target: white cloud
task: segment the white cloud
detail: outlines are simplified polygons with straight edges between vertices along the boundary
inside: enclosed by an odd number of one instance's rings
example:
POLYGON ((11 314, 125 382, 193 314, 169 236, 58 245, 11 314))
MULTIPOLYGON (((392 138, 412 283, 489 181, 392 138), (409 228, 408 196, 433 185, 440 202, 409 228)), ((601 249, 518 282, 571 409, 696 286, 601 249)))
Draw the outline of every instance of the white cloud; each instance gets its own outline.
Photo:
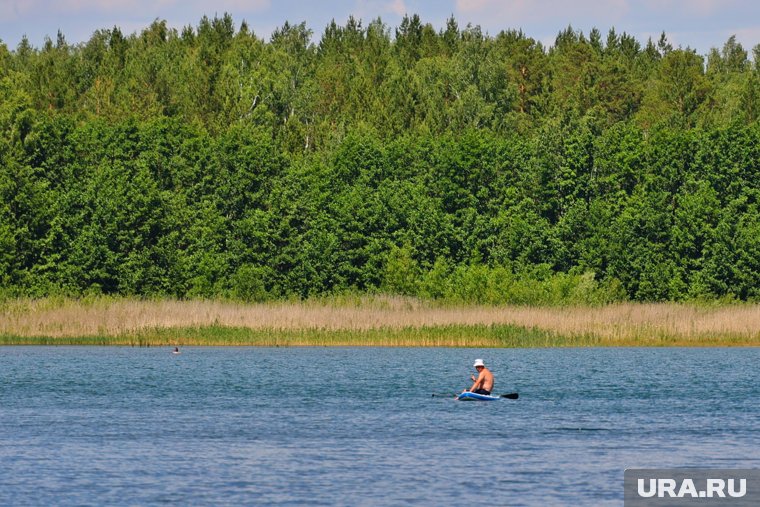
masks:
POLYGON ((353 15, 358 18, 365 20, 373 19, 379 16, 392 15, 401 17, 408 13, 409 11, 404 0, 357 0, 353 11, 353 15))
MULTIPOLYGON (((714 32, 702 32, 678 34, 674 35, 679 39, 696 40, 700 39, 709 41, 709 47, 721 50, 731 36, 736 36, 736 42, 740 43, 750 59, 753 57, 753 47, 760 42, 760 27, 752 27, 750 28, 722 29, 714 32)), ((706 46, 705 54, 708 48, 706 46)))
POLYGON ((273 3, 269 0, 191 0, 0 0, 0 36, 3 42, 11 47, 17 45, 23 35, 27 35, 32 45, 38 45, 47 37, 53 37, 59 29, 69 42, 74 44, 87 40, 95 30, 107 27, 117 26, 126 34, 141 31, 156 19, 166 20, 170 27, 179 29, 184 26, 197 24, 203 15, 211 17, 229 12, 237 24, 248 18, 266 16, 273 3))
MULTIPOLYGON (((725 43, 732 35, 736 35, 736 41, 741 44, 751 60, 752 56, 752 49, 760 40, 760 27, 756 28, 744 28, 694 31, 683 30, 679 31, 666 31, 666 37, 669 43, 675 48, 684 48, 689 47, 698 51, 696 52, 703 56, 707 54, 711 48, 721 49, 725 43), (699 42, 699 46, 695 46, 695 41, 699 42)), ((643 44, 650 38, 656 44, 659 39, 662 32, 642 32, 635 34, 643 44)))
POLYGON ((59 0, 50 5, 46 0, 0 0, 0 17, 4 21, 17 19, 23 16, 37 12, 54 12, 61 15, 86 13, 117 14, 130 14, 160 17, 160 13, 172 8, 179 8, 186 12, 204 12, 210 9, 215 12, 221 13, 226 11, 253 12, 264 10, 271 7, 271 0, 217 0, 212 4, 203 0, 59 0))
POLYGON ((92 12, 118 14, 143 11, 147 9, 155 10, 175 4, 178 0, 60 0, 51 4, 43 0, 0 0, 0 18, 4 21, 19 19, 38 14, 46 14, 55 13, 56 15, 79 14, 83 12, 92 12))
POLYGON ((739 28, 732 30, 726 31, 726 40, 732 35, 736 35, 737 40, 742 44, 745 50, 751 50, 755 45, 760 44, 760 27, 753 27, 749 28, 739 28))
POLYGON ((466 17, 470 21, 488 26, 499 24, 506 28, 515 28, 524 23, 546 22, 552 20, 564 21, 564 25, 574 19, 581 19, 586 18, 592 21, 603 19, 613 23, 623 18, 630 8, 628 0, 609 0, 602 2, 595 0, 577 0, 572 2, 559 0, 456 0, 455 7, 458 16, 466 17))
MULTIPOLYGON (((248 12, 265 10, 271 7, 271 0, 214 0, 216 1, 212 4, 216 12, 221 13, 226 11, 231 12, 248 12)), ((209 3, 202 0, 197 0, 193 2, 199 9, 204 9, 208 8, 209 3)))
POLYGON ((711 15, 721 9, 731 8, 733 4, 738 3, 734 0, 643 0, 643 4, 646 10, 651 11, 653 15, 665 11, 682 13, 682 15, 703 17, 711 15))
POLYGON ((405 15, 408 11, 404 0, 393 0, 389 6, 388 5, 388 10, 393 13, 399 16, 405 15))
POLYGON ((128 0, 61 0, 55 4, 55 10, 62 12, 66 12, 88 10, 94 10, 106 12, 120 12, 130 8, 139 7, 134 5, 136 2, 131 2, 128 0))
POLYGON ((14 0, 5 0, 0 2, 0 21, 4 22, 16 20, 33 10, 35 2, 34 1, 14 0))

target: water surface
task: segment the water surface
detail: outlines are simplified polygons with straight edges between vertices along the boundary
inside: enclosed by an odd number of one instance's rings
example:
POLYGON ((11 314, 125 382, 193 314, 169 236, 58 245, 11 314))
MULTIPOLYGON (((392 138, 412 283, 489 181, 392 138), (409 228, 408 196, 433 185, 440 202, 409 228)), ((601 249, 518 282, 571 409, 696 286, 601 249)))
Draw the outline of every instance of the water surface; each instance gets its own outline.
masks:
POLYGON ((158 504, 309 505, 462 505, 484 501, 497 505, 621 505, 623 469, 677 467, 760 468, 760 349, 486 349, 324 348, 185 348, 179 356, 159 348, 0 347, 0 505, 153 505, 158 504), (451 394, 469 385, 472 361, 481 356, 496 375, 496 393, 519 392, 521 399, 482 403, 431 397, 432 393, 451 394))

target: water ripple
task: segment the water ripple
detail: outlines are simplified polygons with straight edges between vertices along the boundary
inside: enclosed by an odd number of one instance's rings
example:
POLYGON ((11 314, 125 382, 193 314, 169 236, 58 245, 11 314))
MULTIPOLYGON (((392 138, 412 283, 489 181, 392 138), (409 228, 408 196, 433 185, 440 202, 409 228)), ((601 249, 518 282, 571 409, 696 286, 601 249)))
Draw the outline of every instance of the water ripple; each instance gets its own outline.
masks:
POLYGON ((0 347, 0 505, 159 505, 163 504, 248 505, 456 505, 483 501, 503 505, 621 505, 623 473, 629 467, 711 466, 757 468, 760 428, 758 349, 567 349, 495 350, 344 348, 192 348, 175 357, 163 349, 0 347), (431 393, 454 393, 467 386, 473 357, 484 357, 496 375, 498 392, 520 392, 520 399, 485 403, 459 403, 450 398, 432 398, 431 393))

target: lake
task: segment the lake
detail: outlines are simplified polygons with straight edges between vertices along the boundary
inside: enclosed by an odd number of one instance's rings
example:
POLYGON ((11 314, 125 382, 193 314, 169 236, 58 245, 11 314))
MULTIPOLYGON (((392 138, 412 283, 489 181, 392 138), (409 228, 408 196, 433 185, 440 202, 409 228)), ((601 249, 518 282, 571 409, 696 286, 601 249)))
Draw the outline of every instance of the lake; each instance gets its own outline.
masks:
POLYGON ((185 348, 179 356, 164 348, 0 347, 0 505, 213 505, 462 505, 483 502, 495 505, 622 505, 624 468, 710 467, 721 468, 760 468, 760 349, 464 349, 372 348, 185 348), (520 399, 491 402, 459 402, 431 394, 453 394, 471 384, 472 362, 482 357, 496 376, 495 393, 520 392, 520 399))

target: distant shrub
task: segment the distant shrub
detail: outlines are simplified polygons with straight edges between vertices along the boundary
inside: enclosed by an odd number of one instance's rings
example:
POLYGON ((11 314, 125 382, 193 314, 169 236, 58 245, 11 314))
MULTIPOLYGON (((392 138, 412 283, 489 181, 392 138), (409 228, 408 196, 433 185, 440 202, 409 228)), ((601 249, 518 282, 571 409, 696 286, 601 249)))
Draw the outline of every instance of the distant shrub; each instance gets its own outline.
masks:
POLYGON ((626 295, 621 283, 614 279, 599 282, 591 270, 577 274, 569 273, 554 273, 547 269, 540 268, 516 274, 512 269, 502 266, 493 267, 477 264, 459 266, 450 270, 444 261, 437 261, 429 271, 421 275, 418 295, 422 297, 445 300, 458 303, 491 304, 506 304, 535 306, 599 305, 626 300, 626 295))

